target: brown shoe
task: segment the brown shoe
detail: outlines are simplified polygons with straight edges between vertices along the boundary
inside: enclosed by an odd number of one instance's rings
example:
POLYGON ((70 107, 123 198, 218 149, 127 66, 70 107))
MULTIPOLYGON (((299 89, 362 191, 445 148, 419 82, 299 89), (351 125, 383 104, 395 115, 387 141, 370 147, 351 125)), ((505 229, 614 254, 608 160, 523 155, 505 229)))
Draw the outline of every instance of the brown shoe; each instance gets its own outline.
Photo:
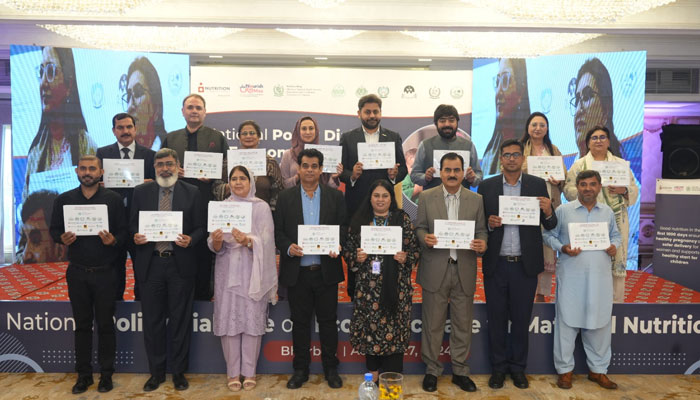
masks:
POLYGON ((605 374, 601 374, 589 372, 588 377, 589 380, 598 383, 602 387, 606 389, 617 389, 617 384, 610 380, 605 374))
POLYGON ((557 386, 562 389, 571 389, 572 387, 572 383, 573 371, 571 371, 566 373, 558 375, 557 386))

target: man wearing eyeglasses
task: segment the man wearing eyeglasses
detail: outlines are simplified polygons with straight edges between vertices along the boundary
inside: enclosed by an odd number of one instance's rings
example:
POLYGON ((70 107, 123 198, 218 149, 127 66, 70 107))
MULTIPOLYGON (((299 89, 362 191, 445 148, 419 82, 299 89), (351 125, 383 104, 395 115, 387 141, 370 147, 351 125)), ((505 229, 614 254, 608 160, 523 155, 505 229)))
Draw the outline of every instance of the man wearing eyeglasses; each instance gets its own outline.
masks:
POLYGON ((492 389, 503 388, 506 374, 510 374, 515 386, 522 390, 530 385, 524 373, 528 354, 528 331, 537 284, 537 275, 544 270, 543 238, 540 225, 523 225, 503 224, 499 211, 500 196, 519 196, 536 197, 539 202, 539 222, 547 230, 554 228, 557 223, 548 194, 546 182, 538 177, 522 173, 524 144, 514 139, 503 141, 500 147, 500 161, 503 173, 485 180, 478 187, 478 193, 482 195, 489 234, 488 240, 489 246, 483 257, 484 286, 487 306, 488 328, 492 374, 488 383, 492 389))
MULTIPOLYGON (((185 170, 180 165, 177 171, 179 176, 184 181, 194 185, 199 189, 202 212, 206 216, 207 208, 209 201, 214 200, 213 190, 227 180, 227 173, 226 159, 229 146, 225 137, 220 131, 204 126, 206 114, 206 103, 204 98, 197 94, 189 94, 183 101, 182 113, 187 123, 185 128, 169 133, 163 141, 162 148, 169 148, 175 150, 180 160, 184 160, 185 151, 192 151, 222 153, 224 161, 221 180, 211 180, 207 178, 184 178, 185 170)), ((195 300, 209 301, 213 293, 211 282, 213 253, 209 250, 205 240, 197 245, 197 272, 195 286, 195 300)))
POLYGON ((434 110, 434 122, 439 135, 423 140, 419 145, 410 176, 413 183, 423 186, 423 190, 441 185, 439 170, 434 167, 435 161, 434 153, 436 149, 443 153, 455 151, 469 151, 469 159, 464 159, 467 165, 462 183, 466 188, 477 186, 484 176, 478 162, 478 155, 475 147, 470 138, 457 135, 459 115, 455 107, 451 105, 441 104, 434 110))
POLYGON ((166 359, 170 359, 173 383, 176 390, 185 390, 189 386, 184 374, 188 367, 190 339, 192 330, 192 316, 194 281, 197 268, 196 245, 204 240, 206 222, 197 187, 178 179, 179 160, 177 152, 165 147, 155 154, 155 182, 143 183, 134 189, 130 219, 130 230, 134 244, 133 257, 136 276, 141 289, 141 304, 143 315, 144 342, 148 359, 150 376, 142 389, 148 392, 156 389, 165 381, 166 359), (182 219, 181 230, 175 241, 154 241, 141 232, 141 211, 180 211, 182 219), (167 345, 168 329, 171 340, 167 345), (170 357, 167 351, 170 347, 170 357))
MULTIPOLYGON (((102 147, 97 150, 96 156, 104 163, 104 159, 120 159, 143 160, 145 181, 150 181, 156 178, 153 163, 155 152, 149 148, 143 146, 134 141, 137 135, 135 118, 131 115, 126 113, 118 113, 112 119, 112 131, 116 138, 116 143, 102 147)), ((131 244, 128 244, 120 250, 120 255, 116 262, 117 278, 117 289, 116 298, 118 301, 123 300, 123 294, 125 289, 126 257, 131 244)), ((133 192, 133 188, 113 188, 113 190, 121 195, 127 210, 127 216, 129 215, 131 204, 131 199, 133 192)), ((136 285, 135 289, 136 299, 140 300, 140 294, 136 285)))

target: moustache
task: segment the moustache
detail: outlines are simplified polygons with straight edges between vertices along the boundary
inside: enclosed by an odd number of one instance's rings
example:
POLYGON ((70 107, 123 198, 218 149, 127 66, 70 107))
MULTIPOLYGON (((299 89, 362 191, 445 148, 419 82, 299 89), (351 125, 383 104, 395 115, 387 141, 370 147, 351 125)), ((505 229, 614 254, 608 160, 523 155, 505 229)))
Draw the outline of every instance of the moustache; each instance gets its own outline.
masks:
POLYGON ((452 180, 456 181, 458 179, 455 177, 450 177, 449 176, 448 181, 452 180))

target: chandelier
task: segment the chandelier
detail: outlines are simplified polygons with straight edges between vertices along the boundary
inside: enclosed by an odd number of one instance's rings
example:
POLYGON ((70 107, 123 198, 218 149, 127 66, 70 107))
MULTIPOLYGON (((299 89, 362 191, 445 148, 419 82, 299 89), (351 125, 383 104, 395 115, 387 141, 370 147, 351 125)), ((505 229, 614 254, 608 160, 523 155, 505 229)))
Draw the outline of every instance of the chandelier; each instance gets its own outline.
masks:
POLYGON ((363 32, 362 30, 348 30, 326 29, 285 29, 277 28, 277 31, 282 32, 303 40, 310 44, 317 46, 327 46, 336 44, 341 41, 355 36, 363 32))
POLYGON ((300 2, 314 8, 331 8, 336 6, 340 4, 341 3, 345 2, 345 0, 297 0, 300 2))
POLYGON ((0 4, 28 14, 77 14, 81 15, 96 14, 123 14, 130 9, 146 4, 156 3, 163 0, 0 0, 0 4))

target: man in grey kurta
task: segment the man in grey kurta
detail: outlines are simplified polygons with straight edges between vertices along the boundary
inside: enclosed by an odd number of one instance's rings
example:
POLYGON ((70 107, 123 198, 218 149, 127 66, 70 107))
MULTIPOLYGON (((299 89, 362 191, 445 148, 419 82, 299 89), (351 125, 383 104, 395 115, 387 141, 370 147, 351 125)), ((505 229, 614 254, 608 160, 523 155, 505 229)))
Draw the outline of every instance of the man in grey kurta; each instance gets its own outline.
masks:
POLYGON ((597 171, 587 170, 579 173, 576 179, 578 199, 561 206, 555 211, 558 223, 554 229, 543 232, 544 243, 560 253, 556 270, 556 312, 553 353, 555 367, 559 375, 557 386, 563 389, 570 389, 574 366, 574 350, 576 337, 580 331, 589 369, 588 379, 607 389, 616 389, 617 385, 606 376, 611 357, 611 341, 613 290, 610 271, 612 259, 622 241, 615 220, 613 211, 605 204, 597 202, 596 198, 601 189, 601 177, 597 171), (571 223, 606 222, 610 244, 607 249, 582 251, 581 248, 571 248, 569 234, 571 223))

